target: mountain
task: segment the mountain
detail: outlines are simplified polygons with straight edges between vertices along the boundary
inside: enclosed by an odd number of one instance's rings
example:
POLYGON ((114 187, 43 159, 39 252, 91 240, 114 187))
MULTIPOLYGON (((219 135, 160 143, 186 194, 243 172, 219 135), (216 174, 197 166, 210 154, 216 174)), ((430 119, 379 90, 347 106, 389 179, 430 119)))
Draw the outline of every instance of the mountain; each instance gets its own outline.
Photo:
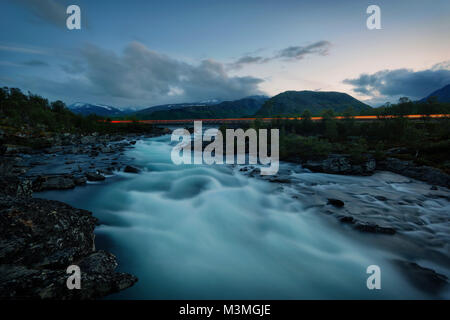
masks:
POLYGON ((191 105, 189 106, 171 105, 175 107, 156 110, 153 109, 157 107, 153 107, 136 113, 139 118, 151 120, 152 119, 166 120, 171 119, 175 120, 178 119, 202 119, 225 118, 239 118, 254 115, 261 107, 268 98, 265 96, 252 96, 241 99, 232 101, 225 101, 212 105, 191 105))
POLYGON ((337 112, 342 112, 351 107, 357 112, 366 109, 370 109, 371 107, 367 105, 347 94, 338 92, 297 91, 287 91, 273 97, 265 102, 261 109, 255 114, 258 116, 291 115, 300 115, 303 111, 308 110, 314 115, 319 115, 323 110, 331 109, 337 112))
POLYGON ((95 114, 99 116, 109 117, 110 116, 121 116, 125 114, 127 114, 128 113, 119 109, 111 106, 94 104, 85 103, 81 103, 79 102, 68 106, 68 107, 73 113, 84 115, 95 114))
POLYGON ((220 103, 220 101, 216 99, 212 99, 206 101, 190 103, 167 104, 163 105, 159 105, 146 108, 136 112, 136 116, 143 118, 147 117, 151 114, 158 111, 176 110, 188 107, 197 106, 204 106, 215 105, 219 103, 220 103))
POLYGON ((438 102, 445 103, 446 103, 450 102, 450 84, 449 84, 445 86, 444 87, 433 92, 426 97, 419 101, 423 102, 427 100, 430 97, 436 97, 438 102))

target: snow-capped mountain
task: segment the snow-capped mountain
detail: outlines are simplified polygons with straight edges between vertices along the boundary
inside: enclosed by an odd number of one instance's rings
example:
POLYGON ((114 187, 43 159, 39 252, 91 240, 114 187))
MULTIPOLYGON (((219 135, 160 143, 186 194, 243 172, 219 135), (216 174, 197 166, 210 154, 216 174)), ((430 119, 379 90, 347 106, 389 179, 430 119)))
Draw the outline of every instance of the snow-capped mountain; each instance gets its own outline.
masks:
POLYGON ((141 109, 142 110, 137 111, 136 115, 143 115, 143 114, 147 115, 157 111, 175 110, 182 109, 187 107, 208 106, 219 104, 222 100, 214 99, 210 99, 212 100, 207 100, 199 102, 185 103, 170 104, 160 105, 150 107, 141 109))
POLYGON ((119 116, 124 114, 124 111, 121 110, 115 107, 110 106, 106 105, 96 104, 84 103, 78 102, 73 104, 68 106, 68 107, 72 112, 83 115, 95 114, 99 116, 119 116))

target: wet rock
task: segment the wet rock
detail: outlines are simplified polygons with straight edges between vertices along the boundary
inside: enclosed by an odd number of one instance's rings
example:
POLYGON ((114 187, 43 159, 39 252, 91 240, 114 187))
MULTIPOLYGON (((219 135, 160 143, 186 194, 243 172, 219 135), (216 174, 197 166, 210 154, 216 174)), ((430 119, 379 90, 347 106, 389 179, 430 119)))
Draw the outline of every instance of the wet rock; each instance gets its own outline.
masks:
POLYGON ((389 227, 383 227, 375 224, 359 222, 355 224, 355 229, 365 232, 374 233, 387 234, 392 235, 396 233, 396 229, 389 227))
POLYGON ((390 171, 395 173, 419 180, 438 186, 442 186, 450 188, 450 175, 447 174, 436 168, 425 166, 417 166, 410 161, 406 161, 394 158, 389 158, 384 161, 380 162, 379 169, 390 171))
POLYGON ((75 179, 74 177, 74 182, 77 186, 86 184, 87 180, 87 178, 85 177, 76 177, 75 179))
POLYGON ((330 154, 326 159, 320 160, 309 160, 302 164, 303 167, 312 171, 316 172, 320 172, 334 174, 341 174, 364 175, 369 175, 373 174, 376 168, 376 162, 374 158, 369 158, 363 162, 358 164, 354 163, 348 155, 330 154))
POLYGON ((339 220, 344 223, 354 223, 354 221, 355 221, 353 217, 349 216, 342 216, 338 218, 340 219, 339 220))
POLYGON ((101 152, 104 153, 110 153, 114 151, 108 146, 102 146, 100 149, 101 152))
POLYGON ((130 143, 129 141, 130 145, 135 145, 136 143, 136 141, 130 141, 130 143))
POLYGON ((71 189, 75 187, 75 183, 71 176, 38 176, 33 182, 33 191, 56 190, 62 190, 71 189))
POLYGON ((420 290, 433 294, 437 294, 438 293, 448 286, 448 278, 444 275, 438 273, 431 269, 423 267, 413 262, 398 260, 394 260, 395 264, 400 268, 402 272, 414 286, 420 290))
POLYGON ((433 186, 429 189, 434 191, 438 190, 437 186, 433 186))
POLYGON ((0 194, 0 258, 2 262, 0 266, 0 294, 1 298, 66 299, 87 299, 100 298, 108 294, 122 290, 134 284, 138 278, 128 274, 114 272, 117 265, 115 257, 111 254, 101 251, 95 251, 93 231, 98 220, 87 211, 74 208, 61 202, 31 198, 26 201, 9 197, 0 194), (78 264, 81 269, 82 290, 68 290, 66 285, 67 277, 66 268, 72 264, 78 264))
POLYGON ((0 192, 5 195, 16 198, 27 198, 31 197, 32 193, 32 181, 28 179, 23 179, 16 176, 0 176, 0 192))
POLYGON ((3 157, 4 156, 0 157, 0 175, 3 176, 12 175, 12 171, 15 163, 17 162, 17 159, 14 157, 9 157, 7 156, 3 157))
POLYGON ((342 208, 345 204, 342 200, 329 198, 330 199, 326 199, 328 200, 327 204, 340 208, 342 208))
POLYGON ((80 139, 80 143, 83 144, 92 144, 96 142, 96 137, 94 136, 84 136, 80 139))
POLYGON ((292 181, 289 178, 285 177, 272 177, 274 178, 270 178, 269 181, 275 183, 289 183, 292 181))
POLYGON ((128 165, 124 168, 124 172, 131 173, 139 173, 140 171, 140 170, 134 167, 128 165))
POLYGON ((388 199, 387 198, 383 196, 378 195, 373 197, 380 201, 387 201, 388 199))
POLYGON ((102 175, 96 172, 89 172, 85 174, 88 181, 100 181, 105 180, 105 177, 102 175))
POLYGON ((108 168, 104 169, 99 169, 98 172, 105 175, 113 175, 112 168, 108 168))
POLYGON ((60 146, 56 146, 49 148, 45 151, 49 154, 52 154, 60 152, 64 151, 62 150, 64 149, 60 146))

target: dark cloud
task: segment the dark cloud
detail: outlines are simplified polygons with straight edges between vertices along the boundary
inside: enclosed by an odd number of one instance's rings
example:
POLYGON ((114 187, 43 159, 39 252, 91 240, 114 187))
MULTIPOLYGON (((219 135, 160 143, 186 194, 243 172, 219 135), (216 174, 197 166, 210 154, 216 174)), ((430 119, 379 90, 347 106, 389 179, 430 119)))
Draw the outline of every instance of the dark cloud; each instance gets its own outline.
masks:
POLYGON ((231 69, 241 69, 244 65, 248 64, 252 64, 261 63, 268 61, 268 59, 258 56, 253 56, 247 55, 240 58, 227 66, 231 69))
POLYGON ((49 66, 47 62, 39 60, 30 60, 23 63, 23 64, 27 66, 33 66, 38 67, 49 66))
POLYGON ((194 101, 213 98, 222 99, 235 99, 254 94, 261 94, 258 85, 264 80, 252 77, 229 77, 223 64, 213 60, 205 60, 196 65, 189 64, 172 58, 166 55, 150 50, 138 42, 133 42, 127 46, 121 55, 106 50, 90 44, 82 50, 80 60, 71 65, 66 65, 62 68, 67 71, 77 71, 78 73, 73 81, 78 82, 82 81, 86 92, 93 95, 117 98, 123 101, 127 101, 131 104, 149 104, 167 101, 194 101))
POLYGON ((275 57, 279 58, 283 58, 291 60, 298 60, 303 58, 308 55, 327 55, 331 46, 331 43, 327 41, 319 41, 310 45, 304 46, 292 46, 284 49, 279 52, 279 54, 275 57))
POLYGON ((292 46, 279 51, 277 54, 271 57, 266 57, 266 58, 259 56, 246 55, 231 63, 227 66, 231 69, 240 69, 245 65, 259 63, 263 63, 271 61, 277 59, 281 59, 289 61, 293 61, 302 59, 308 55, 327 55, 331 46, 331 43, 327 41, 319 41, 312 44, 305 46, 292 46))
POLYGON ((13 2, 17 3, 21 5, 27 9, 36 17, 40 20, 47 22, 62 28, 67 27, 65 22, 67 17, 66 12, 67 6, 63 0, 64 4, 60 1, 52 0, 14 0, 13 2))
POLYGON ((450 71, 448 68, 448 63, 443 62, 432 67, 431 69, 419 71, 415 71, 408 69, 385 70, 377 72, 373 74, 361 74, 358 78, 352 79, 346 79, 342 82, 354 86, 353 91, 359 93, 369 96, 373 98, 407 96, 413 99, 421 98, 442 87, 450 83, 450 71))

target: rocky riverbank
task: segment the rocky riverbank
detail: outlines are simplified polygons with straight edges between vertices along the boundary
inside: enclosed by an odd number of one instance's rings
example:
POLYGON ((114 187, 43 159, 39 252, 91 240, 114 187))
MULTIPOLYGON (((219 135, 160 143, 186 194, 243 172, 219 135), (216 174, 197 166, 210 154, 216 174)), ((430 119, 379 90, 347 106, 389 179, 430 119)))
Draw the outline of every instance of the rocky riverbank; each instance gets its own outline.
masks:
POLYGON ((450 245, 448 208, 450 204, 450 189, 443 187, 438 187, 388 171, 378 171, 369 176, 315 173, 295 163, 281 162, 278 174, 273 176, 261 176, 259 167, 250 165, 236 166, 236 171, 247 176, 268 181, 277 185, 276 191, 289 196, 294 200, 299 201, 304 207, 303 211, 317 212, 331 218, 332 223, 340 224, 343 229, 353 229, 366 235, 368 239, 377 238, 384 242, 384 250, 392 252, 393 256, 400 255, 404 256, 403 260, 393 263, 412 280, 419 289, 434 294, 448 290, 448 274, 445 270, 450 269, 450 245), (436 271, 443 270, 444 275, 436 271))
POLYGON ((0 209, 0 299, 26 299, 30 298, 51 299, 89 299, 98 298, 127 288, 133 285, 138 279, 130 274, 114 272, 117 265, 116 258, 111 254, 104 251, 96 251, 94 237, 94 229, 98 221, 89 211, 74 208, 62 202, 31 198, 30 181, 11 176, 1 178, 0 209), (66 283, 69 276, 65 270, 71 265, 78 265, 81 270, 81 290, 68 290, 66 283))
POLYGON ((331 154, 326 157, 318 160, 308 160, 297 158, 293 158, 287 159, 288 161, 301 164, 305 168, 315 172, 334 174, 368 176, 372 175, 377 171, 389 171, 411 178, 426 182, 432 185, 450 188, 450 176, 439 169, 427 166, 419 166, 410 161, 401 160, 393 157, 389 157, 381 161, 377 161, 372 157, 366 156, 364 160, 356 162, 352 159, 350 155, 340 154, 331 154))
MULTIPOLYGON (((5 154, 1 155, 0 168, 0 299, 95 299, 123 290, 133 285, 138 280, 135 276, 125 273, 114 272, 117 266, 116 257, 110 253, 96 249, 94 230, 99 221, 89 211, 78 209, 61 202, 34 198, 31 193, 46 190, 71 189, 85 184, 89 181, 99 181, 105 179, 115 171, 138 173, 139 169, 130 166, 124 156, 125 149, 133 146, 142 136, 132 135, 119 136, 99 135, 80 136, 64 134, 54 139, 52 146, 40 149, 24 148, 10 145, 3 149, 5 154), (69 276, 66 271, 67 267, 74 264, 81 268, 81 290, 68 290, 66 283, 69 276)), ((145 136, 152 136, 167 133, 162 131, 145 136)))

